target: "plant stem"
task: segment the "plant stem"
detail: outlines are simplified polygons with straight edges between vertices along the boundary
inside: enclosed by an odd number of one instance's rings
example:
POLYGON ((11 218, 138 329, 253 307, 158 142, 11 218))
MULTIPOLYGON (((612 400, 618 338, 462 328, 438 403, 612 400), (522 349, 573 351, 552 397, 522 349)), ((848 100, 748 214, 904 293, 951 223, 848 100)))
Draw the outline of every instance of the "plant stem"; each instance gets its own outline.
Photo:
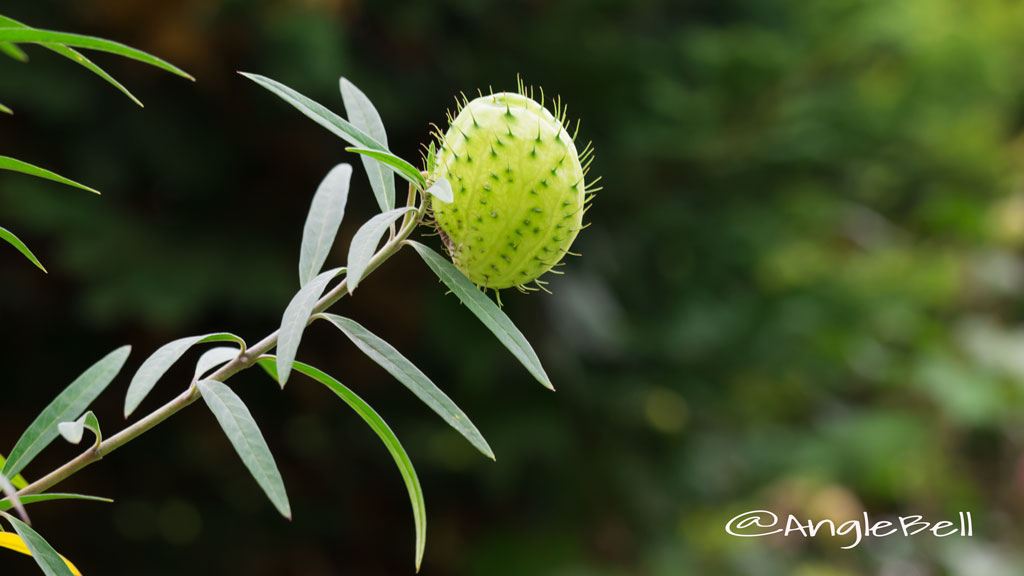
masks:
MULTIPOLYGON (((138 437, 199 399, 201 395, 193 382, 187 390, 133 424, 74 458, 16 493, 20 497, 44 492, 138 437)), ((206 378, 223 382, 240 372, 252 367, 259 358, 276 347, 280 331, 274 331, 206 378)), ((404 219, 401 228, 369 261, 363 276, 365 278, 388 259, 393 256, 404 246, 404 242, 421 222, 425 211, 425 205, 421 203, 413 217, 404 219)), ((314 307, 311 316, 327 310, 348 293, 347 277, 319 300, 314 307)), ((416 193, 410 184, 409 206, 415 206, 416 193)))

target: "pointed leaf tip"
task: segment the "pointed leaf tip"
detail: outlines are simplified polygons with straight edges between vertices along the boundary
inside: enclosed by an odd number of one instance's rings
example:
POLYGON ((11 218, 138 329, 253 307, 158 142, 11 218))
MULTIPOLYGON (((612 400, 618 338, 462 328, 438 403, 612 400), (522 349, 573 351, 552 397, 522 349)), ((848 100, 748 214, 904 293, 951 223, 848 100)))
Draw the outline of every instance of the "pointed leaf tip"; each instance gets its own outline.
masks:
POLYGON ((51 171, 42 168, 16 159, 4 156, 0 156, 0 170, 6 170, 20 173, 57 182, 99 195, 100 191, 64 177, 51 171))
MULTIPOLYGON (((368 97, 358 88, 346 78, 342 77, 339 83, 344 105, 352 125, 368 134, 386 148, 388 144, 386 131, 380 115, 368 97)), ((364 155, 361 159, 375 197, 382 213, 395 207, 395 182, 393 172, 377 160, 364 155)))
POLYGON ((2 474, 0 474, 0 489, 5 497, 1 502, 9 503, 9 508, 14 508, 17 514, 27 523, 31 523, 22 502, 17 493, 16 487, 2 474))
POLYGON ((489 458, 494 459, 493 451, 477 428, 463 411, 419 369, 388 343, 351 319, 331 314, 318 314, 315 318, 327 320, 344 334, 368 357, 391 374, 397 380, 405 386, 449 425, 458 432, 479 451, 489 458))
POLYGON ((38 268, 45 273, 49 273, 25 243, 12 233, 4 228, 0 227, 0 239, 10 244, 16 249, 27 259, 38 268))
MULTIPOLYGON (((43 47, 68 59, 82 66, 95 74, 120 91, 136 104, 141 107, 143 106, 142 102, 137 98, 126 88, 105 71, 79 52, 62 44, 42 44, 43 47)), ((32 28, 24 24, 5 16, 0 16, 0 26, 4 27, 23 28, 32 28)), ((0 45, 0 51, 5 51, 3 46, 16 46, 11 44, 0 45)), ((25 61, 28 59, 26 54, 25 61)))
POLYGON ((338 230, 344 217, 350 186, 352 166, 346 163, 341 163, 332 168, 319 185, 315 193, 304 225, 301 243, 299 263, 300 285, 304 286, 319 274, 332 250, 338 230))
POLYGON ((155 56, 123 44, 95 37, 26 27, 13 27, 9 24, 0 24, 0 42, 25 43, 34 43, 44 45, 56 44, 68 47, 96 50, 111 53, 157 67, 187 79, 194 81, 194 77, 175 66, 155 56))
POLYGON ((499 340, 542 385, 550 390, 554 391, 554 387, 530 344, 502 309, 483 293, 460 271, 449 261, 426 246, 415 241, 407 240, 406 244, 413 247, 428 266, 459 299, 499 340))
POLYGON ((292 512, 282 478, 275 461, 265 440, 250 412, 240 398, 225 384, 212 380, 202 380, 196 384, 203 399, 247 468, 281 515, 290 520, 292 512))
MULTIPOLYGON (((42 494, 34 494, 21 497, 22 504, 27 505, 43 502, 58 500, 76 500, 112 503, 112 499, 94 496, 66 493, 46 493, 42 494)), ((0 512, 6 511, 11 509, 14 505, 8 500, 0 500, 0 512)))
POLYGON ((345 268, 336 268, 318 275, 299 290, 288 304, 282 317, 277 348, 277 358, 275 378, 283 389, 287 382, 304 332, 311 316, 313 309, 332 279, 345 272, 345 268))
POLYGON ((376 150, 387 151, 386 147, 368 134, 351 123, 317 102, 312 100, 291 88, 273 80, 260 75, 242 72, 241 75, 253 81, 274 94, 320 125, 352 145, 376 150))
MULTIPOLYGON (((426 538, 426 512, 423 491, 411 460, 395 434, 375 410, 361 398, 333 377, 310 365, 295 361, 293 369, 326 386, 354 410, 370 427, 384 443, 399 469, 408 492, 413 511, 416 536, 416 550, 415 561, 417 572, 421 566, 425 550, 426 538)), ((273 356, 268 355, 260 358, 258 362, 273 378, 275 365, 273 356)))

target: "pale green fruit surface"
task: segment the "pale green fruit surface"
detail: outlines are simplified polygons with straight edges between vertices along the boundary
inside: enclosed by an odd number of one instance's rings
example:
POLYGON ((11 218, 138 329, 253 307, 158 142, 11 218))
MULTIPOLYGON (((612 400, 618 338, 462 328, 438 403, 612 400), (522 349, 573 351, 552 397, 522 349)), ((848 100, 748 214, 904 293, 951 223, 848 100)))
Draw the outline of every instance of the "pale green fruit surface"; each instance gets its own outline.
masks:
POLYGON ((517 93, 500 93, 479 97, 463 106, 442 139, 430 179, 446 178, 452 186, 454 201, 450 203, 433 202, 433 212, 454 264, 477 285, 494 289, 525 285, 536 280, 560 261, 567 252, 582 226, 586 194, 584 171, 574 142, 561 122, 536 101, 517 93))

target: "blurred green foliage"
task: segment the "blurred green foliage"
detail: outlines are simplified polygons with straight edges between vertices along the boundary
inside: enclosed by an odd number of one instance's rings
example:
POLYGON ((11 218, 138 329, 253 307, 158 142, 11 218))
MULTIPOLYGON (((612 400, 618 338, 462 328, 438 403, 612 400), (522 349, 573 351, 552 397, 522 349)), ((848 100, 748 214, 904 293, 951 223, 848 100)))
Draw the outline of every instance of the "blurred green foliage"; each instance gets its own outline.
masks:
MULTIPOLYGON (((13 255, 0 259, 5 382, 0 438, 13 438, 68 378, 113 344, 134 343, 137 361, 171 338, 226 328, 252 338, 274 327, 291 292, 302 218, 317 182, 344 155, 343 144, 232 73, 238 69, 269 75, 341 110, 336 77, 349 76, 378 104, 395 151, 412 158, 459 91, 514 87, 516 73, 562 97, 599 150, 594 169, 605 184, 577 246, 583 253, 552 286, 555 296, 506 297, 507 308, 535 343, 559 391, 546 394, 409 255, 390 261, 345 308, 416 361, 472 416, 499 456, 496 464, 481 460, 329 330, 312 329, 299 353, 368 397, 402 437, 423 478, 429 518, 426 574, 859 576, 871 574, 1008 575, 1021 573, 1024 500, 1024 330, 1024 201, 1021 130, 1024 123, 1024 5, 998 0, 809 1, 765 0, 508 1, 176 0, 155 4, 113 0, 0 4, 0 10, 32 25, 112 37, 165 57, 198 77, 194 86, 132 64, 96 57, 147 103, 142 111, 107 86, 36 49, 31 66, 0 62, 0 93, 18 115, 0 120, 0 153, 12 153, 103 190, 101 198, 72 197, 48 184, 5 175, 0 180, 0 212, 50 265, 47 279, 13 255), (975 539, 889 538, 844 551, 833 539, 736 539, 724 534, 725 521, 741 511, 764 508, 816 518, 925 514, 938 518, 974 511, 975 539), (409 303, 425 304, 425 314, 408 315, 409 303)), ((73 488, 119 498, 112 507, 70 503, 40 508, 35 521, 84 571, 108 574, 389 574, 409 572, 413 535, 401 481, 367 429, 322 391, 296 381, 283 395, 253 375, 238 381, 279 460, 295 506, 295 523, 285 526, 263 502, 207 415, 195 410, 75 479, 73 488), (80 526, 56 529, 67 518, 81 518, 80 526)), ((336 259, 357 225, 375 210, 369 185, 358 176, 336 259)), ((113 393, 96 413, 115 423, 118 400, 113 393)))

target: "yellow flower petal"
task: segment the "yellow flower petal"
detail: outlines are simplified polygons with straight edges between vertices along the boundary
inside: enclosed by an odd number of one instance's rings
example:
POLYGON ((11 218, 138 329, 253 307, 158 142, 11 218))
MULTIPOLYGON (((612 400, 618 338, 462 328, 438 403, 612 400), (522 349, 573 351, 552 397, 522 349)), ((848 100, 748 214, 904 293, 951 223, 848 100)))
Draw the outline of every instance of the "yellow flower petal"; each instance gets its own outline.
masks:
MULTIPOLYGON (((24 554, 32 556, 30 552, 20 537, 14 533, 4 532, 0 534, 0 548, 6 548, 24 554)), ((82 576, 76 567, 65 558, 61 556, 71 571, 77 576, 82 576)))

